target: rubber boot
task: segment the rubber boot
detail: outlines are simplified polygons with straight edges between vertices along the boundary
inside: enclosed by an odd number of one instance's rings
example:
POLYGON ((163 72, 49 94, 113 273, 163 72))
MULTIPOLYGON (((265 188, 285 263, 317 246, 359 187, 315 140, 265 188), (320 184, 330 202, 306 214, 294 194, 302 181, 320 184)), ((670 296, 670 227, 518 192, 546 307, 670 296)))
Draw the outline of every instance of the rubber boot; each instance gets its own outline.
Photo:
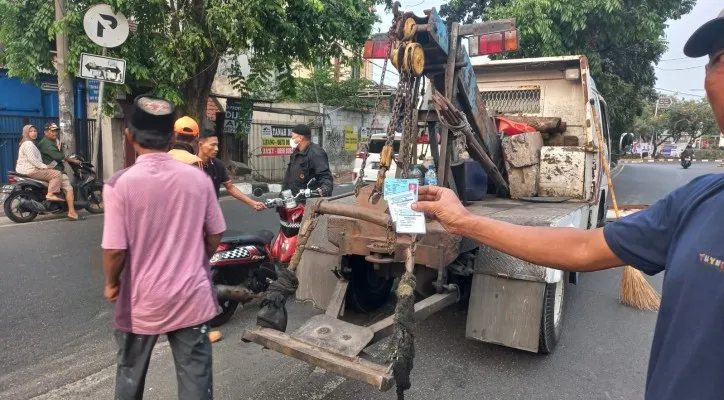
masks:
POLYGON ((294 295, 298 286, 298 280, 295 273, 287 269, 282 269, 278 275, 278 279, 270 284, 261 303, 261 307, 257 315, 257 325, 266 328, 277 330, 282 332, 286 331, 288 315, 285 305, 287 296, 294 295))
POLYGON ((268 293, 262 301, 260 308, 257 315, 257 325, 261 327, 272 329, 283 332, 287 331, 286 330, 288 315, 285 304, 286 302, 286 297, 280 293, 268 293))

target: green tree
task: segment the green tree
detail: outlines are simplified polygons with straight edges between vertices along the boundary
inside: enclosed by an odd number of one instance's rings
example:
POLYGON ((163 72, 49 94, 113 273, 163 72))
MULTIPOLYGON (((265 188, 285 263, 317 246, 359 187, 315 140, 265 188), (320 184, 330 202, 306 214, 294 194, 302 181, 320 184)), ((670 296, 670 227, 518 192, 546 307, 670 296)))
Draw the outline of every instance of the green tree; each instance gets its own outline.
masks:
POLYGON ((501 55, 494 58, 521 58, 581 54, 586 55, 597 86, 606 99, 611 110, 611 123, 615 138, 633 128, 635 116, 641 114, 646 103, 655 100, 654 86, 655 82, 654 66, 666 50, 666 44, 663 38, 667 20, 677 19, 691 10, 696 0, 452 0, 441 8, 441 14, 451 19, 469 23, 481 19, 488 20, 515 18, 520 35, 520 51, 501 55))
POLYGON ((692 100, 675 100, 668 109, 662 110, 654 117, 654 109, 653 102, 649 102, 645 107, 641 115, 635 118, 633 126, 633 133, 642 140, 647 142, 654 138, 655 145, 654 156, 658 147, 668 141, 678 142, 683 138, 691 141, 704 136, 719 136, 719 131, 711 107, 707 100, 703 99, 698 101, 692 100))
MULTIPOLYGON (((272 71, 278 71, 277 81, 281 92, 288 95, 294 93, 296 84, 291 72, 294 61, 307 65, 335 56, 343 57, 342 46, 358 51, 368 37, 376 18, 373 12, 374 0, 107 0, 108 4, 137 22, 137 29, 122 46, 108 50, 108 56, 127 59, 127 77, 126 86, 106 85, 108 98, 112 98, 119 90, 134 94, 150 92, 167 98, 177 104, 183 112, 200 119, 204 117, 207 98, 221 59, 225 57, 232 61, 230 70, 239 88, 245 91, 247 86, 258 89, 254 80, 266 77, 272 71), (252 74, 241 76, 238 56, 242 54, 250 55, 252 74)), ((40 69, 52 71, 50 54, 53 35, 59 30, 67 34, 70 42, 70 53, 67 58, 69 73, 77 74, 80 52, 97 53, 101 50, 85 36, 82 25, 83 14, 94 1, 65 0, 67 12, 62 21, 54 23, 53 0, 36 0, 16 1, 0 0, 0 42, 6 46, 0 57, 0 63, 8 69, 10 75, 29 81, 36 79, 40 69)))
POLYGON ((330 106, 337 107, 343 107, 358 110, 365 110, 375 107, 375 100, 370 98, 365 98, 359 97, 361 91, 373 85, 372 81, 362 78, 351 78, 341 79, 339 83, 335 81, 332 70, 330 66, 325 66, 320 68, 315 69, 308 78, 302 78, 298 79, 299 89, 296 96, 287 98, 287 100, 292 100, 301 102, 320 103, 330 106))

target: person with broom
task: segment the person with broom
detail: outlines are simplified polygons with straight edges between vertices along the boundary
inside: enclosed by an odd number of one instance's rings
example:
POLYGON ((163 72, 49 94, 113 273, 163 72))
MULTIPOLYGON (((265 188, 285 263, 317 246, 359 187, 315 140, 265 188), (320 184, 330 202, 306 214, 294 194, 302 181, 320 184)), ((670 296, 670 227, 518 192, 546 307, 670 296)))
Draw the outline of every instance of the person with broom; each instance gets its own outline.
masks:
MULTIPOLYGON (((646 400, 719 399, 724 398, 724 244, 724 174, 712 174, 699 177, 673 192, 647 209, 595 230, 581 230, 566 228, 520 226, 473 215, 464 208, 455 194, 448 189, 434 186, 421 186, 418 201, 412 208, 438 220, 448 232, 472 238, 483 244, 526 261, 566 271, 587 272, 629 265, 649 275, 664 272, 663 293, 650 356, 645 396, 646 400), (565 243, 569 251, 564 252, 549 243, 565 243)), ((700 27, 687 42, 683 52, 690 57, 710 56, 706 69, 705 89, 720 129, 724 131, 724 10, 719 16, 700 27)), ((623 285, 638 284, 622 290, 642 290, 637 295, 645 295, 649 290, 655 294, 639 273, 624 279, 623 285)))

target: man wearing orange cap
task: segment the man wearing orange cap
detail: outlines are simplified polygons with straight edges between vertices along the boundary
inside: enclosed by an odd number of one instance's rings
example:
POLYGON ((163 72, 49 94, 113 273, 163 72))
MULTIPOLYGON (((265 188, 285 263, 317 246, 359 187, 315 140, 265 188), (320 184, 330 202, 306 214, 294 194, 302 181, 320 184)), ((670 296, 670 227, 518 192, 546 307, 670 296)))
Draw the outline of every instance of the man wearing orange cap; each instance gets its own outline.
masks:
POLYGON ((172 148, 168 153, 172 158, 186 164, 200 166, 202 161, 196 154, 195 146, 198 140, 199 134, 199 127, 195 120, 187 116, 184 116, 175 121, 174 130, 176 136, 176 140, 172 148))

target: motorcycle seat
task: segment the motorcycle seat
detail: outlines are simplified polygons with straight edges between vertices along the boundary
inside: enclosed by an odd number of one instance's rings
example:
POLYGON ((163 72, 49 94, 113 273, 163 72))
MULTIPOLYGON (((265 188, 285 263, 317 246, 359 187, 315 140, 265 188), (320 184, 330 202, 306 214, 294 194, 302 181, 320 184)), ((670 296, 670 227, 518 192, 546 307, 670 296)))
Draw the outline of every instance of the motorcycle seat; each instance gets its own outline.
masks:
POLYGON ((268 230, 261 230, 253 232, 242 232, 231 230, 227 230, 222 236, 221 243, 228 244, 238 244, 261 245, 265 245, 271 242, 274 237, 274 233, 268 230))
POLYGON ((13 171, 9 171, 7 175, 11 175, 34 181, 35 182, 42 184, 42 185, 47 187, 48 186, 48 182, 36 179, 26 175, 13 171))

